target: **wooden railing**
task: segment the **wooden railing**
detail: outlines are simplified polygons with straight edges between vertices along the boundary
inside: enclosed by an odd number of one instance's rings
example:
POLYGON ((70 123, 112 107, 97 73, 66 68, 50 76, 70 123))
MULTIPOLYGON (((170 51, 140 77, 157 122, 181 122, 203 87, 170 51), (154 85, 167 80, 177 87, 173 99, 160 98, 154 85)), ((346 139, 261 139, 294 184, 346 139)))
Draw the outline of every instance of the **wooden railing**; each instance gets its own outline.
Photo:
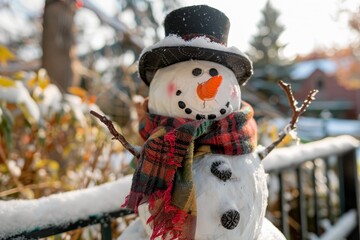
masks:
POLYGON ((269 203, 268 218, 279 227, 287 239, 330 239, 339 240, 344 238, 360 240, 359 229, 359 194, 357 158, 357 153, 359 146, 359 142, 353 138, 346 136, 334 138, 330 138, 304 145, 281 149, 268 156, 264 161, 265 170, 270 174, 270 182, 274 182, 278 190, 273 191, 271 183, 269 187, 270 194, 277 194, 277 201, 269 203))
MULTIPOLYGON (((271 193, 267 217, 281 229, 287 239, 318 239, 327 240, 331 239, 338 240, 345 237, 352 240, 359 240, 359 198, 358 177, 356 157, 356 152, 360 145, 359 141, 349 136, 330 138, 307 144, 274 150, 264 161, 264 166, 270 177, 269 192, 271 193), (277 191, 272 186, 276 186, 277 191)), ((102 239, 112 239, 111 220, 131 214, 126 208, 117 210, 107 210, 100 214, 92 214, 87 217, 80 217, 76 220, 60 224, 52 224, 35 228, 31 230, 18 230, 3 236, 7 239, 37 239, 97 224, 101 224, 101 233, 102 239)), ((102 192, 103 195, 114 194, 111 189, 119 188, 122 183, 110 183, 114 185, 107 186, 108 190, 102 192)), ((89 194, 88 198, 92 198, 94 194, 90 194, 88 188, 77 195, 89 194)), ((3 210, 4 215, 0 217, 6 219, 6 214, 12 214, 3 210)), ((19 221, 19 228, 25 225, 19 221)), ((100 199, 93 199, 95 204, 100 199)))
POLYGON ((125 209, 120 209, 120 210, 104 213, 94 216, 90 216, 85 219, 80 219, 74 222, 66 224, 57 225, 36 229, 30 231, 26 231, 10 236, 9 239, 14 239, 18 238, 21 239, 37 239, 51 236, 90 226, 98 224, 100 225, 101 239, 108 240, 112 240, 112 220, 117 219, 115 218, 123 217, 127 215, 132 214, 132 211, 125 209))

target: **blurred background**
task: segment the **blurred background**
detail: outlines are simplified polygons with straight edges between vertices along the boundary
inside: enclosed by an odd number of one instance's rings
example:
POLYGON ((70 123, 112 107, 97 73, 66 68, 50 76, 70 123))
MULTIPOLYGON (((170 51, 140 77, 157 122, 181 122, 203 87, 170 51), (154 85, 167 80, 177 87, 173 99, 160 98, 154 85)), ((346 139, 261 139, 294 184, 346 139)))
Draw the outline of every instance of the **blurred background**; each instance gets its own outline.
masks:
MULTIPOLYGON (((237 47, 251 57, 254 67, 254 76, 242 90, 242 97, 254 106, 259 129, 260 144, 266 145, 275 140, 278 132, 284 128, 291 116, 288 100, 276 81, 281 80, 291 84, 296 99, 301 103, 311 89, 319 89, 316 99, 300 120, 298 126, 298 134, 303 143, 331 136, 349 134, 360 139, 360 3, 356 0, 307 0, 299 1, 271 0, 238 1, 235 5, 229 1, 209 0, 205 1, 177 0, 150 1, 142 0, 0 0, 0 199, 36 198, 57 192, 83 188, 114 180, 131 172, 131 155, 116 142, 112 141, 108 129, 88 114, 91 109, 108 115, 129 141, 137 146, 143 144, 137 133, 137 123, 141 100, 148 95, 148 89, 137 75, 137 60, 143 48, 156 42, 164 37, 163 19, 169 11, 182 6, 205 3, 222 11, 230 18, 231 25, 228 45, 237 47)), ((289 136, 281 145, 291 145, 295 142, 289 136)))

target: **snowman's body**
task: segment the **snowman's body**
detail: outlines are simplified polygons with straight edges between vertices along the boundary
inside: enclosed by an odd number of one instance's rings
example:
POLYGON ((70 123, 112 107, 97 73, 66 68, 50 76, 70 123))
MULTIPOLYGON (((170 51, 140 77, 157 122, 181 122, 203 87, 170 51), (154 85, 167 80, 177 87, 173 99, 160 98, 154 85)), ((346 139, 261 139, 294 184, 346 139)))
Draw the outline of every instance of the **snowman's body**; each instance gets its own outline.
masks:
MULTIPOLYGON (((197 218, 195 238, 200 240, 223 239, 245 240, 258 239, 283 239, 274 226, 266 222, 269 227, 271 234, 279 237, 269 238, 268 230, 263 229, 263 221, 266 209, 268 193, 265 173, 261 161, 256 152, 248 154, 234 156, 215 154, 207 154, 194 159, 192 168, 196 194, 197 218)), ((240 87, 232 71, 224 66, 211 61, 192 61, 181 62, 158 70, 150 86, 149 99, 149 113, 173 117, 189 118, 194 120, 209 119, 222 119, 241 107, 241 96, 240 87)), ((145 223, 150 215, 147 209, 148 205, 144 203, 139 209, 139 214, 147 233, 151 235, 151 228, 145 223)))
POLYGON ((239 156, 229 156, 213 154, 205 156, 194 164, 193 170, 197 197, 197 218, 196 239, 257 239, 261 230, 262 221, 264 217, 266 208, 268 195, 266 183, 266 176, 263 168, 256 153, 239 156), (221 173, 228 173, 231 172, 231 177, 227 179, 220 179, 221 173), (215 165, 218 168, 214 171, 215 165))

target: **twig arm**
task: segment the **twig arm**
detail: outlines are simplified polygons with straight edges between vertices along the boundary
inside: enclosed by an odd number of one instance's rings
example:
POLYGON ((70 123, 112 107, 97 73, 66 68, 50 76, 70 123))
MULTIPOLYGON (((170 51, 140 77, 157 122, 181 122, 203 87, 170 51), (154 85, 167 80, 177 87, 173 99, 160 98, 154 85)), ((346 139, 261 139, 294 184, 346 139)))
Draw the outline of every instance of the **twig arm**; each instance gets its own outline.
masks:
POLYGON ((260 158, 263 159, 284 139, 289 132, 296 129, 296 125, 301 114, 305 112, 306 110, 310 105, 313 100, 315 100, 315 96, 318 92, 318 90, 311 90, 301 106, 297 108, 297 102, 295 98, 294 97, 291 87, 291 85, 283 82, 284 81, 279 81, 278 83, 282 89, 285 93, 289 101, 293 114, 289 124, 288 124, 284 130, 279 133, 279 135, 278 139, 265 148, 265 149, 258 153, 260 158))
POLYGON ((115 128, 111 120, 110 121, 107 117, 100 114, 92 110, 91 109, 90 113, 97 118, 103 123, 105 124, 110 132, 113 136, 112 140, 113 139, 115 139, 119 141, 123 146, 125 148, 137 158, 139 158, 140 154, 125 138, 125 137, 118 132, 115 128))

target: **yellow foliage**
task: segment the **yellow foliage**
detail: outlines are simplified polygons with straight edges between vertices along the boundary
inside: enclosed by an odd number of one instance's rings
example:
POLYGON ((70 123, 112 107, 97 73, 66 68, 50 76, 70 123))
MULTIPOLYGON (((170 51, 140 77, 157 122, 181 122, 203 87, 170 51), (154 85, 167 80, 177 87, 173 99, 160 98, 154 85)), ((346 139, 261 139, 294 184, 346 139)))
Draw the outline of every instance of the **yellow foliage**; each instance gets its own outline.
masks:
MULTIPOLYGON (((292 138, 290 134, 287 134, 285 137, 277 147, 283 147, 288 145, 292 142, 292 138)), ((278 127, 272 126, 270 130, 270 133, 269 134, 271 139, 274 141, 277 139, 278 139, 278 135, 279 133, 277 128, 278 127)))
POLYGON ((15 59, 15 55, 9 50, 8 49, 8 48, 2 45, 0 45, 0 64, 5 65, 6 65, 8 60, 12 60, 15 59))
POLYGON ((27 84, 28 84, 28 86, 32 88, 36 85, 37 79, 36 75, 35 77, 29 80, 27 84))
POLYGON ((96 96, 93 95, 89 95, 87 91, 84 89, 80 87, 74 86, 68 88, 68 92, 81 98, 83 102, 85 102, 89 104, 95 104, 96 102, 96 96))
POLYGON ((92 95, 90 97, 89 95, 88 102, 90 104, 95 104, 96 102, 96 98, 97 100, 96 96, 92 95))
POLYGON ((43 68, 40 68, 34 78, 30 79, 28 82, 28 86, 32 88, 36 86, 36 85, 40 87, 43 91, 50 83, 50 79, 48 75, 46 70, 43 68))
POLYGON ((29 109, 26 104, 22 102, 17 104, 18 108, 22 111, 26 119, 29 123, 34 124, 36 123, 36 121, 30 112, 29 109))
POLYGON ((68 88, 69 93, 70 93, 77 96, 81 97, 83 99, 87 97, 87 91, 84 89, 80 87, 73 86, 68 88))
POLYGON ((0 164, 0 173, 4 173, 8 172, 8 171, 7 167, 3 164, 0 164))
POLYGON ((64 148, 62 153, 64 158, 70 157, 69 156, 70 154, 73 149, 76 148, 76 144, 72 143, 69 144, 64 147, 64 148))
POLYGON ((0 86, 3 87, 14 87, 15 85, 15 81, 12 80, 12 79, 2 76, 0 76, 0 86))
POLYGON ((35 169, 41 169, 46 167, 46 166, 50 168, 52 170, 58 171, 59 169, 59 165, 56 161, 49 159, 40 159, 35 162, 35 169))
MULTIPOLYGON (((258 132, 260 137, 261 136, 268 140, 269 141, 273 142, 276 141, 279 137, 279 135, 280 131, 277 126, 267 121, 264 121, 259 124, 258 132)), ((290 134, 287 134, 283 140, 276 146, 279 147, 283 147, 288 146, 292 144, 294 139, 293 138, 290 134)))
POLYGON ((13 78, 16 80, 21 80, 25 78, 26 72, 24 71, 19 71, 17 72, 13 75, 13 78))

